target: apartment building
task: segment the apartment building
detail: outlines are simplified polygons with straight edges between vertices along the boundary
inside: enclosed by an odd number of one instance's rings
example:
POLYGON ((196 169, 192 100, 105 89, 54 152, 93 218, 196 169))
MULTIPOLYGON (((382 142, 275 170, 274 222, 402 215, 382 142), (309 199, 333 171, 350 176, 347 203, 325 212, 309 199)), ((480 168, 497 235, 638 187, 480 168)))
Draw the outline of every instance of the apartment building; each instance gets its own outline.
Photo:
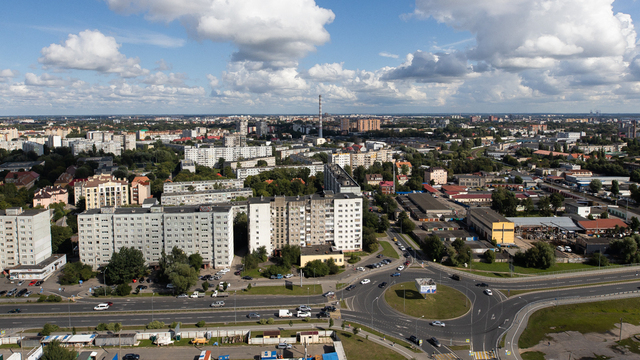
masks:
POLYGON ((94 150, 98 151, 102 150, 106 153, 110 153, 119 156, 122 152, 122 145, 113 141, 103 141, 90 139, 74 138, 68 138, 62 140, 62 147, 70 147, 74 156, 76 156, 83 152, 88 152, 94 150))
POLYGON ((358 196, 362 194, 360 186, 343 168, 336 164, 324 164, 324 189, 332 191, 335 193, 350 193, 358 196))
POLYGON ((236 123, 236 132, 239 134, 246 136, 248 133, 248 121, 246 120, 238 120, 236 123))
POLYGON ((257 167, 259 161, 264 161, 266 164, 266 166, 276 166, 276 156, 269 156, 271 157, 256 158, 248 160, 236 161, 229 161, 224 163, 223 167, 230 166, 234 171, 238 168, 250 168, 257 167))
POLYGON ((224 138, 223 143, 225 147, 247 146, 246 135, 240 134, 229 134, 224 136, 224 138))
POLYGON ((376 151, 358 152, 346 152, 329 154, 329 164, 337 164, 343 168, 348 165, 353 169, 357 168, 358 166, 362 166, 366 169, 373 165, 376 162, 384 163, 385 162, 391 161, 392 158, 390 153, 385 149, 381 149, 376 151))
POLYGON ((33 202, 33 207, 41 206, 47 209, 51 204, 56 203, 63 202, 64 204, 68 204, 68 190, 60 186, 56 185, 54 186, 47 186, 38 190, 34 193, 33 202))
POLYGON ((226 189, 236 189, 244 187, 244 181, 240 179, 224 179, 220 180, 189 181, 179 182, 165 182, 163 185, 163 196, 170 193, 178 193, 187 192, 226 189))
POLYGON ((272 146, 253 146, 231 147, 221 147, 199 148, 191 146, 184 146, 184 153, 185 159, 192 160, 197 164, 202 166, 213 167, 218 163, 220 158, 222 158, 226 161, 237 161, 242 158, 243 159, 272 156, 272 146))
POLYGON ((150 183, 150 179, 145 176, 137 176, 132 180, 130 189, 131 197, 131 204, 135 204, 142 205, 144 200, 152 197, 151 192, 150 183))
POLYGON ((329 190, 322 194, 294 197, 284 196, 253 198, 249 199, 248 214, 249 250, 253 251, 262 246, 266 248, 269 254, 285 245, 311 246, 331 244, 340 251, 359 251, 362 246, 362 197, 347 193, 341 194, 334 194, 329 190))
POLYGON ((191 191, 168 193, 163 193, 161 199, 162 205, 193 205, 217 203, 227 203, 239 197, 249 198, 253 196, 253 190, 250 188, 244 188, 240 189, 205 190, 199 191, 191 191))
POLYGON ((310 170, 309 176, 314 176, 318 173, 324 171, 324 164, 306 164, 302 165, 275 166, 262 167, 244 168, 236 168, 236 175, 238 179, 243 181, 248 177, 257 175, 263 172, 270 171, 276 169, 299 169, 306 168, 310 170))
POLYGON ((86 209, 95 209, 107 206, 121 206, 129 204, 129 182, 125 179, 118 179, 109 174, 93 175, 85 181, 79 181, 74 184, 74 194, 76 200, 84 197, 86 204, 86 209))
POLYGON ((233 258, 234 249, 233 236, 233 214, 231 205, 217 206, 191 206, 171 207, 155 206, 148 208, 112 208, 90 209, 78 215, 78 244, 80 259, 83 263, 91 266, 95 270, 108 263, 113 253, 124 247, 133 247, 141 250, 147 264, 157 264, 163 250, 168 254, 176 246, 189 255, 198 253, 202 256, 204 267, 229 267, 233 258))
POLYGON ((346 118, 342 118, 341 120, 340 118, 340 130, 344 132, 349 132, 350 130, 350 119, 346 118))
POLYGON ((44 209, 32 209, 24 210, 20 207, 4 209, 0 211, 0 271, 10 268, 22 265, 37 265, 52 256, 49 210, 44 209))
POLYGON ((357 131, 359 132, 363 132, 376 130, 380 130, 380 120, 378 119, 358 119, 357 122, 357 131))
POLYGON ((433 180, 435 185, 442 185, 447 184, 447 180, 448 172, 444 168, 440 167, 433 167, 424 171, 424 179, 425 183, 429 183, 433 180))

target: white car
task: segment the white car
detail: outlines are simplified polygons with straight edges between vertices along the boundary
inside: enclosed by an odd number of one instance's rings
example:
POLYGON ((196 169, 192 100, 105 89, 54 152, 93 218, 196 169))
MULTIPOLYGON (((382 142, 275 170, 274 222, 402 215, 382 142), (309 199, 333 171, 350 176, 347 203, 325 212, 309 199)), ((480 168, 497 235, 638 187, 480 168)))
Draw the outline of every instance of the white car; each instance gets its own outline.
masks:
POLYGON ((291 274, 288 274, 283 277, 289 279, 287 278, 291 278, 295 275, 291 274))
POLYGON ((564 247, 562 246, 557 246, 556 250, 557 249, 559 251, 564 252, 564 247))
POLYGON ((325 297, 331 297, 335 295, 336 294, 332 291, 330 291, 322 295, 325 297))
POLYGON ((218 272, 222 272, 223 274, 229 272, 230 270, 229 268, 226 268, 222 269, 218 272))
POLYGON ((365 284, 366 284, 370 283, 370 279, 364 279, 359 282, 364 285, 365 284))
POLYGON ((492 290, 488 289, 485 289, 484 292, 485 294, 490 296, 493 295, 492 290))
POLYGON ((569 246, 565 246, 565 251, 568 252, 572 252, 571 247, 569 246))
POLYGON ((307 305, 300 305, 298 308, 299 311, 306 312, 310 312, 311 310, 311 308, 307 305))
POLYGON ((445 327, 445 323, 440 321, 435 321, 431 322, 431 324, 432 326, 445 327))
POLYGON ((357 267, 356 270, 359 271, 365 271, 365 268, 363 267, 357 267))
POLYGON ((397 270, 400 271, 404 270, 405 267, 402 265, 401 265, 397 267, 397 270))
POLYGON ((311 312, 309 311, 298 311, 296 316, 300 318, 311 317, 311 312))

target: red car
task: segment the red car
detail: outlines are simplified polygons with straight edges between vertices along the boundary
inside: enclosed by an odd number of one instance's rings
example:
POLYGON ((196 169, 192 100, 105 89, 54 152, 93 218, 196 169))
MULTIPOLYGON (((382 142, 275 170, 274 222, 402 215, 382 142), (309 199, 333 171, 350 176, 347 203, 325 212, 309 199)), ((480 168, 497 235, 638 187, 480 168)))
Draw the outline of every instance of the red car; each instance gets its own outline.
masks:
POLYGON ((33 280, 27 285, 30 286, 34 286, 37 282, 37 280, 33 280))
POLYGON ((407 261, 403 264, 406 266, 409 266, 410 262, 411 261, 407 261))

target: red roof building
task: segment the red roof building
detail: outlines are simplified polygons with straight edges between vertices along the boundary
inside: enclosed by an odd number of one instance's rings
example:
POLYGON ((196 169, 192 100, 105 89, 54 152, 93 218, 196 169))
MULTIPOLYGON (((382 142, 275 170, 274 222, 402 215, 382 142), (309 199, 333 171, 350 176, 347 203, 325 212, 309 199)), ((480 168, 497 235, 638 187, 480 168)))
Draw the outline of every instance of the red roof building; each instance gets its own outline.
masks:
POLYGON ((584 229, 587 234, 596 234, 603 233, 610 229, 614 229, 617 227, 626 229, 629 226, 621 220, 616 218, 617 219, 599 219, 588 221, 582 221, 578 222, 579 226, 584 229))
POLYGON ((394 186, 394 182, 392 181, 381 181, 380 184, 382 194, 393 194, 394 186))

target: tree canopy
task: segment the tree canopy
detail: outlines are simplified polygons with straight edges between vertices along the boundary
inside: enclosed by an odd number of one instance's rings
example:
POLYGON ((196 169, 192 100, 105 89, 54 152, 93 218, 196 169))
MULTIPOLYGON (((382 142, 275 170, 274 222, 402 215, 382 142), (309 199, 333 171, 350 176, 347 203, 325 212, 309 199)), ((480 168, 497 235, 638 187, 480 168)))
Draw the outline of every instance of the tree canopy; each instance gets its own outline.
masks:
POLYGON ((499 187, 493 193, 491 198, 492 202, 491 208, 496 211, 506 216, 516 216, 516 210, 518 203, 518 201, 513 193, 505 188, 499 187))
POLYGON ((111 258, 107 266, 107 270, 105 273, 107 284, 122 284, 127 283, 142 276, 146 273, 146 269, 144 257, 142 251, 133 247, 123 247, 118 251, 113 253, 111 258))

